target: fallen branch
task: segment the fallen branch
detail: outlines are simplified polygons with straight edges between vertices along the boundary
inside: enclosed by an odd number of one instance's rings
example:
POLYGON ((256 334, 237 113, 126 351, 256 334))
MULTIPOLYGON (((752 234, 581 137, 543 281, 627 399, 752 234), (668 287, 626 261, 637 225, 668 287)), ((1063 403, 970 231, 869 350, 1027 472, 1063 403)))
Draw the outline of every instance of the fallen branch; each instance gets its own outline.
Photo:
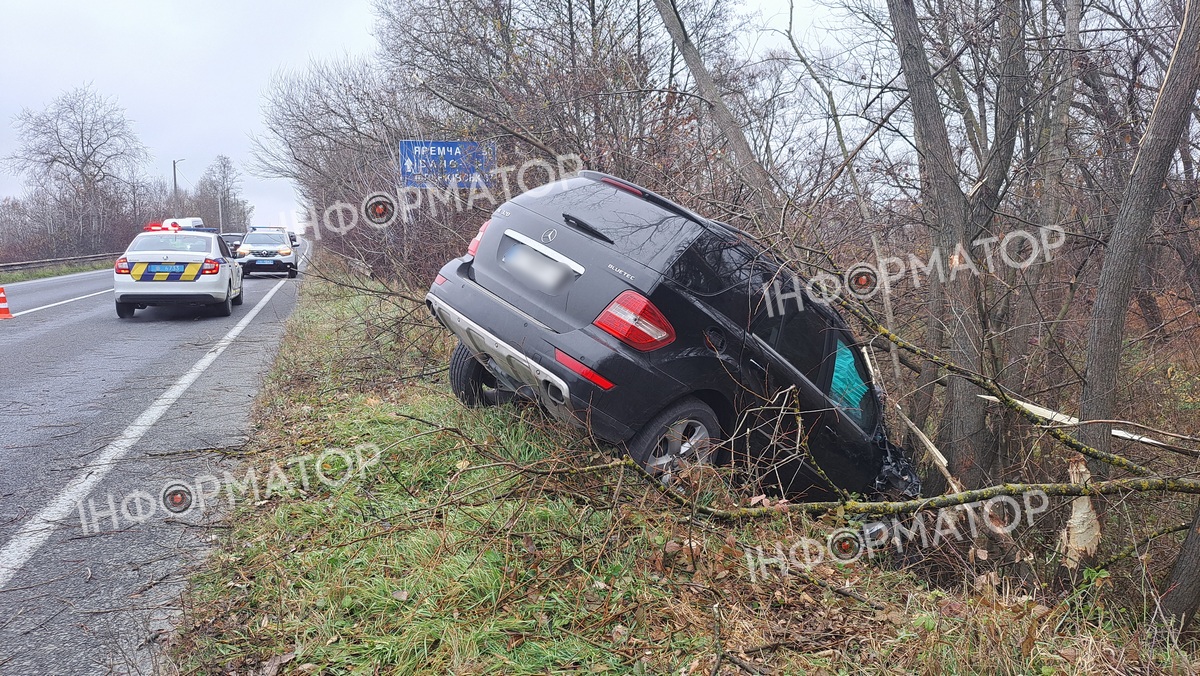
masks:
POLYGON ((1147 545, 1153 540, 1166 535, 1186 530, 1191 526, 1190 522, 1186 522, 1177 525, 1165 527, 1154 531, 1120 550, 1113 555, 1095 565, 1095 569, 1104 569, 1109 567, 1115 563, 1136 553, 1137 550, 1147 545))
MULTIPOLYGON (((959 366, 905 340, 843 298, 837 297, 833 300, 858 319, 871 330, 889 340, 899 347, 943 368, 948 372, 963 378, 983 389, 995 397, 1001 404, 1025 418, 1035 425, 1044 426, 1053 422, 1022 406, 1002 389, 994 380, 959 366)), ((1139 476, 1150 476, 1153 472, 1146 467, 1114 453, 1102 451, 1079 441, 1059 428, 1053 426, 1046 428, 1048 433, 1068 447, 1086 456, 1139 476)))
POLYGON ((1030 493, 1040 492, 1052 497, 1072 497, 1135 493, 1140 492, 1167 492, 1191 494, 1200 494, 1200 480, 1140 477, 1088 483, 1009 483, 934 497, 901 501, 879 502, 851 500, 844 502, 831 501, 791 503, 787 502, 766 507, 745 507, 729 509, 714 508, 698 504, 670 486, 664 485, 637 463, 629 463, 662 495, 691 511, 715 518, 732 520, 771 517, 792 513, 822 514, 832 512, 881 516, 912 514, 986 501, 998 497, 1015 497, 1030 493))

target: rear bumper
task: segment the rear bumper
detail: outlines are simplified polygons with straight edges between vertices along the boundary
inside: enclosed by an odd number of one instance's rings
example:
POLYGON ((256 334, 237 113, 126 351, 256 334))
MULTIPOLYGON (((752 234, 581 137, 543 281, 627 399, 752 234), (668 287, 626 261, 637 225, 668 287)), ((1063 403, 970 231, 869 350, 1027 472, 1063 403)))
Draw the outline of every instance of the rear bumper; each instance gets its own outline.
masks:
POLYGON ((219 275, 207 275, 197 280, 176 282, 134 281, 127 275, 114 275, 114 296, 116 302, 144 305, 204 305, 222 302, 226 298, 229 282, 226 274, 219 275))
POLYGON ((225 294, 181 294, 172 293, 168 294, 116 294, 116 302, 150 306, 167 305, 205 305, 219 303, 225 300, 225 294))
POLYGON ((571 388, 564 380, 522 353, 516 348, 503 341, 435 296, 429 293, 427 302, 434 316, 456 336, 475 355, 483 356, 521 386, 531 388, 556 418, 573 422, 575 418, 571 402, 571 388))
POLYGON ((658 411, 684 392, 681 384, 640 359, 623 354, 608 335, 590 326, 562 333, 555 332, 472 281, 465 275, 466 263, 459 259, 442 268, 447 281, 430 289, 426 301, 431 313, 501 379, 536 397, 554 417, 587 429, 595 436, 612 444, 627 441, 658 411), (556 349, 599 373, 615 385, 606 391, 556 361, 556 349))

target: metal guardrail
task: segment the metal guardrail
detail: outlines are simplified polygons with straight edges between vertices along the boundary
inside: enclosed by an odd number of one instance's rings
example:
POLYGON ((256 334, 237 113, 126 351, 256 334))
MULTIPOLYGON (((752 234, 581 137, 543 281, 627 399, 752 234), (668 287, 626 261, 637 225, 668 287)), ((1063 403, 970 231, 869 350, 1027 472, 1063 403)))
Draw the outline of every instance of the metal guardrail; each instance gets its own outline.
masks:
POLYGON ((35 269, 75 263, 84 263, 109 259, 115 260, 122 252, 109 253, 72 257, 10 263, 0 263, 0 272, 35 269))

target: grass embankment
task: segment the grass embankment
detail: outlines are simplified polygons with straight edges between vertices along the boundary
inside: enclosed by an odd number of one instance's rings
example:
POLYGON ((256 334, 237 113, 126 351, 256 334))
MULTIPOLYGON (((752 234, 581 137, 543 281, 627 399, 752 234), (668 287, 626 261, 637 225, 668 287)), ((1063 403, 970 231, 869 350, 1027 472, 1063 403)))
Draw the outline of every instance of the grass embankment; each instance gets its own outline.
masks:
POLYGON ((27 270, 22 270, 7 272, 0 272, 0 286, 20 282, 59 276, 76 273, 107 269, 113 267, 113 261, 107 261, 56 266, 27 270))
POLYGON ((844 521, 793 516, 727 524, 694 518, 645 485, 635 471, 620 467, 570 474, 563 469, 602 466, 617 458, 543 419, 531 406, 467 411, 453 398, 440 371, 451 343, 434 328, 409 345, 395 338, 411 334, 396 317, 412 307, 380 301, 309 278, 260 407, 260 435, 248 464, 265 477, 276 463, 275 495, 237 508, 229 535, 191 591, 178 654, 184 673, 484 673, 511 674, 580 673, 1112 673, 1138 668, 1188 671, 1188 658, 1125 626, 1120 614, 1107 612, 1091 588, 1050 606, 996 589, 933 588, 888 562, 817 566, 809 572, 749 571, 746 546, 788 547, 804 535, 823 539, 844 521), (301 465, 314 471, 314 457, 332 447, 351 453, 327 453, 319 469, 338 486, 298 479, 301 465))

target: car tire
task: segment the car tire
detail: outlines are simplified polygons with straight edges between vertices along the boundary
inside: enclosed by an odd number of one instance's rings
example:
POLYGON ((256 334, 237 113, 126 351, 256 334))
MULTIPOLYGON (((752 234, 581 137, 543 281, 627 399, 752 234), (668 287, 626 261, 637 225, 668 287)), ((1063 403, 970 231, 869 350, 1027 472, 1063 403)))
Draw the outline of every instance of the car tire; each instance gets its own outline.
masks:
POLYGON ((298 271, 295 269, 290 269, 287 274, 288 278, 296 278, 298 275, 298 271))
POLYGON ((244 302, 244 285, 239 288, 238 295, 232 299, 232 305, 237 306, 241 306, 244 302))
POLYGON ((460 342, 452 353, 449 364, 449 379, 453 392, 464 405, 471 407, 493 406, 510 401, 515 393, 498 388, 495 376, 460 342))
POLYGON ((228 317, 232 315, 232 287, 230 286, 225 299, 221 302, 216 304, 214 309, 217 316, 224 317, 228 317))
POLYGON ((627 450, 631 458, 646 470, 666 484, 672 484, 675 473, 681 468, 681 460, 690 464, 712 464, 721 432, 719 422, 712 408, 698 399, 687 397, 667 407, 641 428, 627 444, 627 450))
POLYGON ((128 303, 116 302, 115 304, 117 316, 122 319, 132 318, 134 316, 136 309, 136 305, 132 303, 128 303))

